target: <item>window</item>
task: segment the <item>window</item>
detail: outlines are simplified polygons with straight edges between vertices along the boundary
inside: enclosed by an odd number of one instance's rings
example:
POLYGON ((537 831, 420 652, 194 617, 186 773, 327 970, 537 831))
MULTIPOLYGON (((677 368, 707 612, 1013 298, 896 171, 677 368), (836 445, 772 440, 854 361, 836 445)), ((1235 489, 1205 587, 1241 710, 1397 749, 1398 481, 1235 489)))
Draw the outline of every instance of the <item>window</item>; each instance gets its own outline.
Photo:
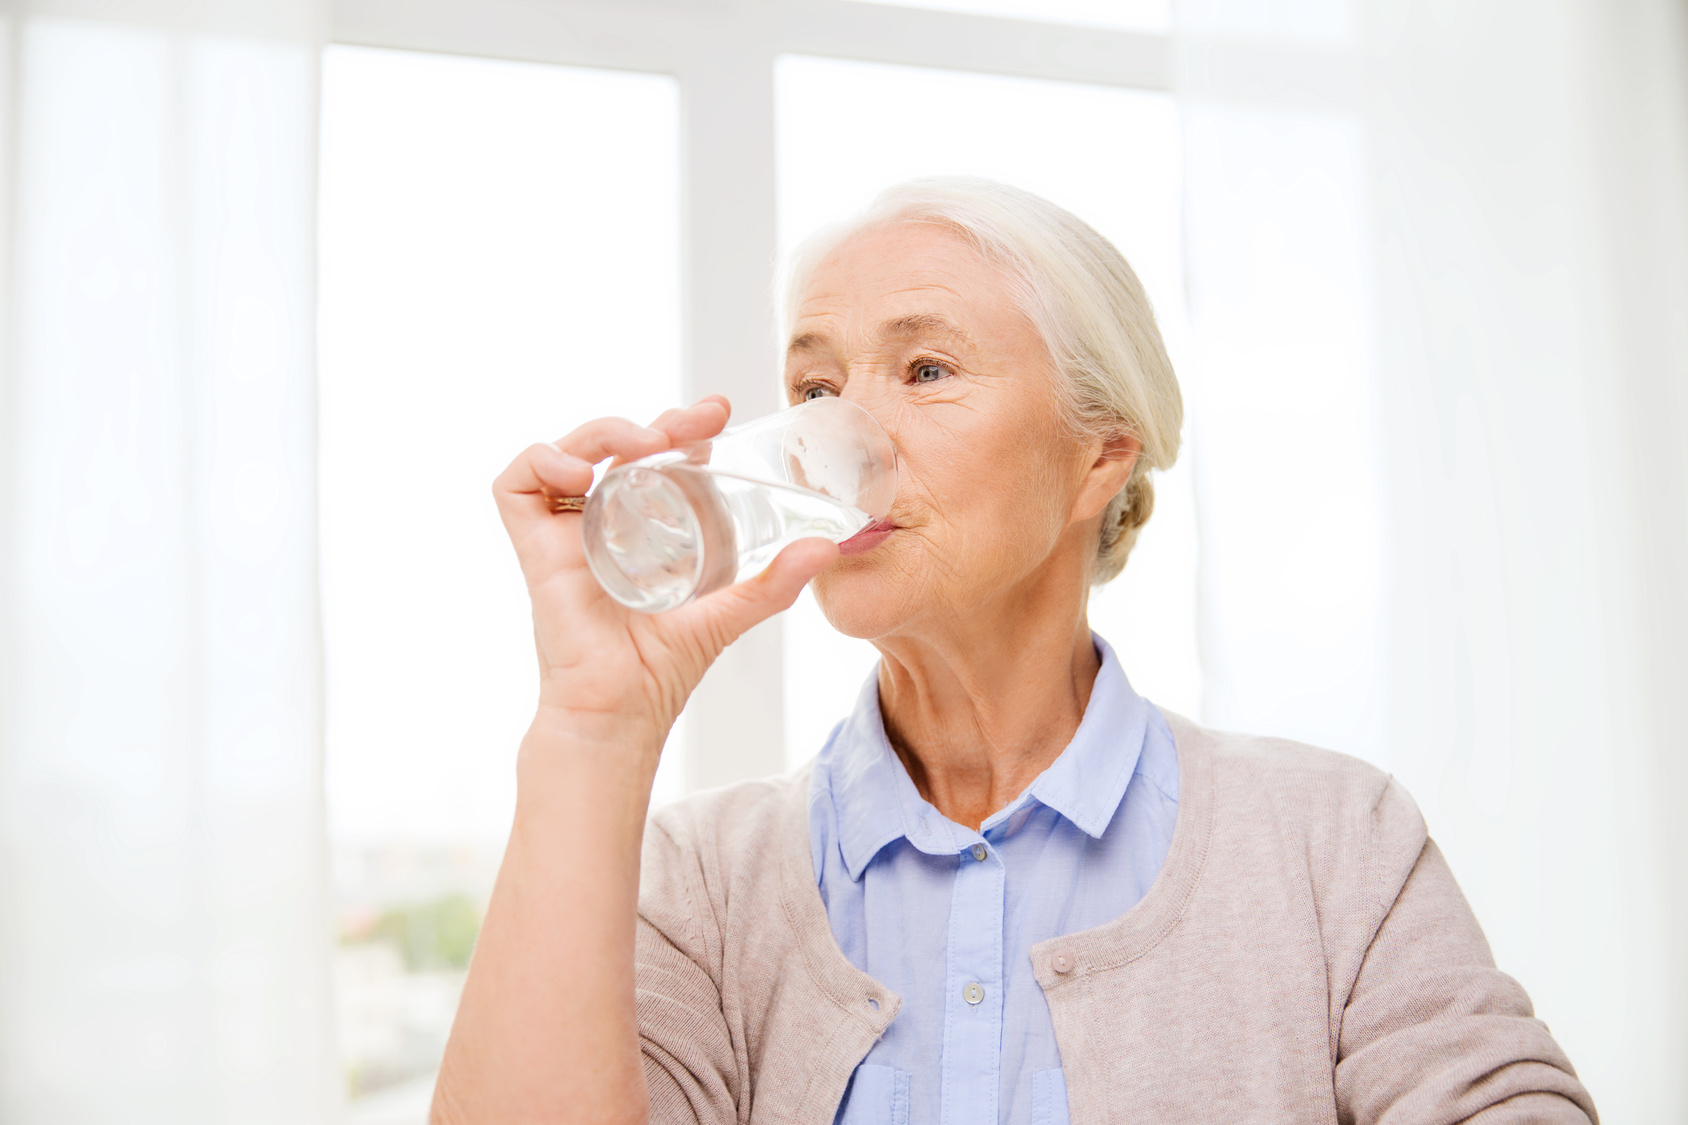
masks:
POLYGON ((1190 209, 1187 246, 1197 379, 1184 381, 1193 393, 1202 538, 1204 719, 1223 728, 1268 731, 1357 754, 1387 766, 1384 611, 1387 576, 1384 543, 1380 421, 1375 406, 1361 144, 1356 120, 1343 115, 1195 104, 1186 109, 1186 198, 1190 209))
MULTIPOLYGON (((337 40, 436 52, 474 52, 531 64, 334 49, 325 104, 323 354, 324 556, 330 666, 331 811, 348 937, 453 931, 485 887, 510 800, 508 764, 531 705, 524 605, 484 485, 522 442, 556 435, 553 419, 614 411, 638 417, 714 390, 730 394, 743 417, 774 406, 773 263, 815 225, 861 207, 884 185, 915 173, 971 172, 1016 182, 1070 207, 1119 244, 1149 289, 1186 395, 1185 443, 1178 467, 1158 480, 1156 512, 1123 576, 1093 596, 1090 617, 1148 698, 1210 724, 1292 736, 1365 756, 1405 777, 1456 864, 1503 960, 1527 952, 1547 898, 1513 903, 1514 872, 1462 827, 1513 812, 1510 670, 1524 664, 1498 596, 1506 571, 1494 513, 1509 501, 1482 483, 1505 454, 1478 401, 1447 410, 1456 423, 1419 464, 1390 466, 1419 436, 1380 408, 1378 395, 1406 395, 1434 429, 1429 390, 1385 384, 1374 318, 1425 353, 1392 370, 1417 372, 1444 343, 1375 298, 1377 173, 1361 93, 1358 9, 1344 0, 1303 0, 1267 7, 1216 0, 1180 5, 1175 31, 1163 5, 1031 5, 999 0, 940 0, 918 5, 789 0, 763 6, 555 2, 479 10, 446 0, 390 5, 344 2, 335 5, 337 40), (336 484, 386 472, 367 434, 389 426, 390 449, 436 433, 431 485, 362 516, 336 484), (1407 561, 1424 575, 1394 575, 1424 496, 1452 486, 1470 530, 1449 567, 1461 585, 1445 610, 1435 545, 1407 561), (1482 749, 1420 748, 1400 713, 1425 683, 1441 690, 1440 711, 1479 732, 1482 749), (433 534, 399 598, 358 599, 387 542, 433 534), (405 728, 410 776, 395 779, 387 716, 451 695, 458 715, 405 728), (423 665, 427 644, 478 657, 455 683, 432 665, 413 676, 381 667, 372 654, 396 648, 423 665), (627 309, 667 309, 633 357, 591 349, 627 329, 627 309), (414 609, 449 584, 474 596, 433 611, 465 631, 454 647, 414 609), (352 97, 352 60, 394 71, 352 97), (333 194, 351 180, 371 185, 357 214, 333 194), (1423 633, 1402 639, 1403 606, 1427 607, 1423 633), (329 241, 338 237, 377 265, 352 268, 329 241), (546 265, 549 299, 515 277, 546 265), (1461 701, 1453 683, 1483 685, 1481 705, 1461 701), (477 377, 473 396, 447 393, 466 369, 477 377), (1444 658, 1453 671, 1432 681, 1419 666, 1444 658), (438 832, 445 806, 463 832, 438 832), (610 279, 581 294, 579 277, 610 279)), ((874 658, 870 647, 833 634, 807 595, 791 613, 735 644, 694 695, 682 764, 671 748, 659 797, 805 761, 850 706, 874 658)), ((403 1110, 404 1073, 420 1092, 454 995, 446 969, 406 974, 428 1030, 357 1111, 374 1121, 385 1095, 403 1110)), ((1398 292, 1421 295, 1421 279, 1395 262, 1398 292)), ((369 942, 341 947, 379 973, 369 942)), ((1435 180, 1417 149, 1406 164, 1435 180)))
MULTIPOLYGON (((504 837, 513 797, 513 759, 534 695, 526 598, 486 487, 515 451, 603 413, 645 418, 716 385, 683 382, 681 180, 710 174, 706 153, 682 168, 680 85, 659 75, 336 46, 325 67, 321 218, 322 528, 328 683, 329 816, 341 942, 335 960, 342 1047, 355 1115, 416 1117, 424 1103, 504 837)), ((1342 117, 1179 103, 1166 91, 771 53, 775 213, 724 216, 751 240, 760 221, 781 260, 815 227, 858 210, 886 185, 919 174, 977 174, 1016 183, 1072 209, 1120 246, 1149 290, 1186 394, 1186 444, 1177 467, 1158 478, 1156 511, 1122 577, 1092 595, 1091 624, 1116 647, 1135 687, 1164 707, 1230 725, 1280 731, 1381 756, 1381 543, 1369 378, 1356 132, 1342 117)), ((852 703, 876 657, 871 645, 833 633, 809 593, 774 628, 781 676, 735 690, 783 700, 783 762, 792 767, 812 756, 852 703)), ((679 796, 687 782, 678 734, 667 752, 656 800, 679 796)), ((735 399, 773 379, 761 369, 736 373, 735 399)), ((741 295, 748 313, 765 295, 741 295)))
POLYGON ((1140 31, 1165 31, 1171 23, 1171 0, 866 0, 871 2, 978 15, 1140 31))
MULTIPOLYGON (((490 496, 490 481, 519 450, 605 413, 650 418, 680 398, 677 87, 665 77, 336 46, 326 56, 323 106, 320 309, 322 562, 327 648, 327 779, 340 945, 335 962, 342 1051, 354 1104, 375 1115, 386 1101, 425 1099, 511 815, 515 751, 532 711, 536 690, 526 593, 490 496)), ((663 789, 678 795, 677 745, 665 757, 663 789)))

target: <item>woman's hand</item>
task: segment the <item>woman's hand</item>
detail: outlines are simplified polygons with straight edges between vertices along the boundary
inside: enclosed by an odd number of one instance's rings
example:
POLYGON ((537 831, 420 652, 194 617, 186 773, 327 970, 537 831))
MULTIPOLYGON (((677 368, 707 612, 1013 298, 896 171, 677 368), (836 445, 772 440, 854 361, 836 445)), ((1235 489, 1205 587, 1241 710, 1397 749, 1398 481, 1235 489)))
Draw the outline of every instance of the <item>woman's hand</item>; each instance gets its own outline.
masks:
POLYGON ((648 428, 615 418, 590 422, 556 443, 529 447, 495 482, 496 501, 521 563, 531 597, 541 678, 539 709, 518 756, 517 808, 505 857, 483 922, 435 1092, 432 1120, 443 1125, 536 1120, 639 1124, 648 1116, 635 1005, 634 951, 641 838, 656 764, 668 730, 710 663, 743 631, 792 603, 803 584, 838 556, 835 545, 812 538, 788 546, 763 574, 659 616, 631 612, 602 591, 586 566, 579 514, 551 512, 547 496, 580 496, 591 486, 594 464, 609 457, 633 459, 719 434, 730 413, 725 399, 713 396, 690 408, 667 412, 648 428))
POLYGON ((589 571, 582 546, 580 514, 551 512, 546 496, 580 496, 591 486, 594 464, 612 456, 618 463, 717 435, 727 423, 730 407, 722 396, 710 396, 690 408, 667 411, 648 428, 617 418, 603 418, 583 425, 557 442, 529 447, 496 479, 494 490, 501 516, 519 557, 532 602, 540 676, 540 713, 586 742, 612 742, 624 749, 656 753, 686 700, 723 648, 752 626, 791 605, 805 583, 837 557, 837 548, 821 539, 791 544, 760 576, 657 616, 630 611, 604 592, 589 571))

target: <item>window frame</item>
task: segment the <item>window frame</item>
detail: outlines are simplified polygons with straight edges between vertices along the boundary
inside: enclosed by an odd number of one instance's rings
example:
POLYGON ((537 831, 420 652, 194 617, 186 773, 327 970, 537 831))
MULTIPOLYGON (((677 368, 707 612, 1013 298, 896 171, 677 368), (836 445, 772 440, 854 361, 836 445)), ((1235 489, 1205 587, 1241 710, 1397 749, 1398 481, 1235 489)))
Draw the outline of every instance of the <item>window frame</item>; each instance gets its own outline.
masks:
MULTIPOLYGON (((770 299, 776 265, 775 62, 780 55, 795 54, 1307 107, 1353 107, 1359 83, 1346 53, 1289 46, 1264 53, 1240 44, 841 0, 472 0, 331 0, 332 43, 670 75, 681 88, 682 387, 689 402, 708 393, 726 393, 743 417, 774 409, 777 354, 770 299)), ((784 659, 782 630, 777 619, 752 630, 726 650, 686 707, 684 788, 689 791, 784 771, 784 659)))

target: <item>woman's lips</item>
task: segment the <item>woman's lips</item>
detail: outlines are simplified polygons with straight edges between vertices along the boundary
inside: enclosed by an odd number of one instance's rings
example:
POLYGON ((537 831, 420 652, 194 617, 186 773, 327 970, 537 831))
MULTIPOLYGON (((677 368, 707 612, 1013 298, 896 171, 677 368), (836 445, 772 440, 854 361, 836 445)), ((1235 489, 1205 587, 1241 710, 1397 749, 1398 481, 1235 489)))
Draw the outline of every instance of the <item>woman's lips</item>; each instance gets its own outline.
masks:
POLYGON ((862 554, 875 548, 897 529, 897 525, 886 520, 877 520, 861 530, 853 536, 839 544, 840 554, 847 557, 862 554))

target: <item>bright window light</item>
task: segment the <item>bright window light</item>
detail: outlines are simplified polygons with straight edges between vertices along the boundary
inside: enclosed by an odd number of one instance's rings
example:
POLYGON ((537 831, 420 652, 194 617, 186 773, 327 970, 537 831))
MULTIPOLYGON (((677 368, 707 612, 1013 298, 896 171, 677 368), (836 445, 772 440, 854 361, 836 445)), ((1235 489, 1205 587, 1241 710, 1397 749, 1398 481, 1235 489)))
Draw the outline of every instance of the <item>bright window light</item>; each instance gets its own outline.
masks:
MULTIPOLYGON (((1207 719, 1216 726, 1286 736, 1360 755, 1391 769, 1386 753, 1384 605, 1388 586, 1380 428, 1376 405, 1362 138, 1358 123, 1343 116, 1198 104, 1186 112, 1186 165, 1192 314, 1202 376, 1197 401, 1207 719)), ((1443 454, 1431 446, 1423 461, 1436 466, 1443 454)))
POLYGON ((1006 18, 1145 32, 1165 31, 1171 23, 1171 0, 862 0, 867 2, 1006 18))
MULTIPOLYGON (((862 208, 882 187, 919 174, 973 174, 1006 181, 1043 195, 1077 213, 1120 247, 1145 283, 1177 363, 1182 349, 1184 313, 1180 239, 1180 138, 1178 113, 1169 95, 1101 87, 792 56, 781 59, 777 68, 779 229, 783 258, 813 229, 862 208)), ((1201 681, 1196 642, 1196 524, 1188 470, 1180 467, 1160 479, 1155 512, 1123 576, 1092 597, 1091 624, 1116 647, 1135 687, 1161 705, 1194 716, 1200 711, 1201 681)), ((807 591, 786 617, 787 758, 793 765, 814 756, 837 721, 848 711, 877 657, 870 644, 834 632, 807 591)))
MULTIPOLYGON (((513 806, 515 752, 537 698, 530 616, 522 580, 490 495, 490 482, 519 450, 603 414, 648 419, 680 398, 677 88, 668 78, 335 46, 325 58, 321 179, 320 301, 322 573, 327 667, 327 786, 343 943, 337 968, 342 1044, 353 1092, 371 1120, 425 1097, 513 806)), ((663 788, 677 794, 675 769, 665 763, 663 788)))
POLYGON ((1321 47, 1354 46, 1360 22, 1359 5, 1352 0, 1275 0, 1271 4, 1256 0, 1180 0, 1178 8, 1178 33, 1188 36, 1273 41, 1321 47))

